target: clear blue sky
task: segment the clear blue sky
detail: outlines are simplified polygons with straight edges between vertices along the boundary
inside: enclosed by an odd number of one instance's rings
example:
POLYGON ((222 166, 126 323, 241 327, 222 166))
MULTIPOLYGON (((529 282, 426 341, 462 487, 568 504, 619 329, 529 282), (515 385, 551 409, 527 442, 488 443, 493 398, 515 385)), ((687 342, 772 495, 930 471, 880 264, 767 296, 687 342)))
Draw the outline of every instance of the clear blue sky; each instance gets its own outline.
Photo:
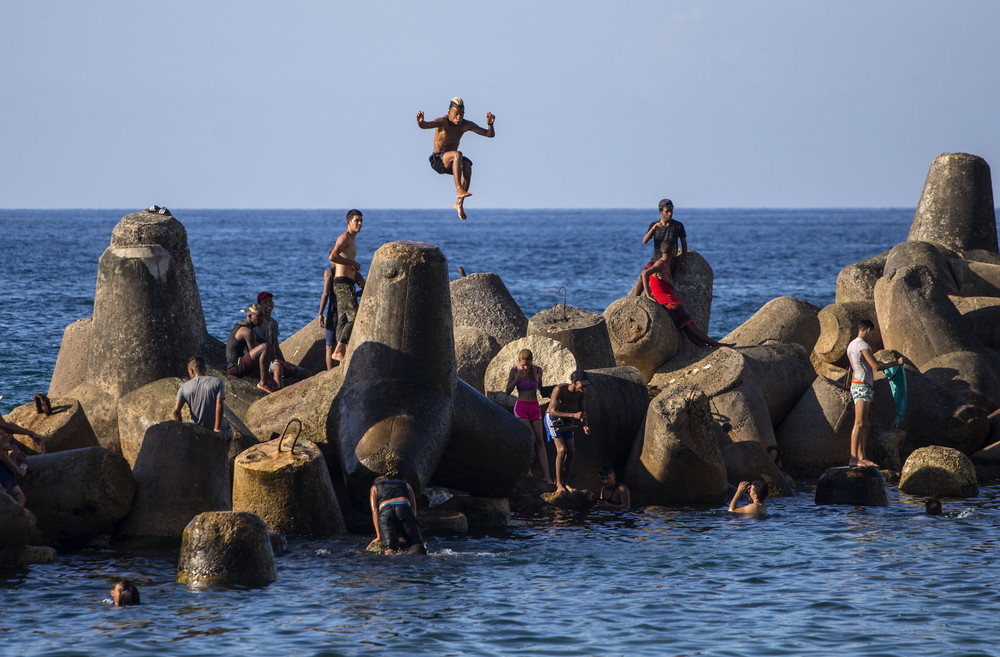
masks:
POLYGON ((439 117, 454 94, 465 97, 468 118, 484 124, 487 110, 497 115, 495 140, 466 135, 462 149, 476 162, 469 208, 652 207, 664 195, 687 207, 916 206, 929 164, 940 152, 971 152, 1000 167, 999 1, 696 1, 438 2, 215 1, 25 2, 6 0, 0 6, 0 208, 132 208, 154 203, 180 208, 448 208, 454 187, 427 166, 432 133, 415 127, 416 111, 439 117))

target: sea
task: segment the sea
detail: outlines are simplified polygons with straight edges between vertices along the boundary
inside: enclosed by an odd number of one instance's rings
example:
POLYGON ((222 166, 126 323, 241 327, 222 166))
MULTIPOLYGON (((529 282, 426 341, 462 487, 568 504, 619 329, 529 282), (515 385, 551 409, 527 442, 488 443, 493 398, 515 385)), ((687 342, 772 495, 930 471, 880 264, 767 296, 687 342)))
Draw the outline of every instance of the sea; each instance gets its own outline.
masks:
MULTIPOLYGON (((813 482, 800 482, 796 497, 769 499, 767 517, 734 517, 723 510, 648 508, 620 511, 517 513, 509 529, 485 534, 429 537, 430 557, 380 557, 362 551, 371 536, 353 535, 328 540, 290 539, 290 552, 277 558, 278 580, 266 588, 190 588, 175 582, 177 552, 123 552, 97 547, 61 554, 55 563, 0 571, 0 655, 533 655, 1000 655, 1000 590, 996 568, 1000 545, 1000 486, 983 486, 976 498, 944 500, 945 516, 925 517, 922 500, 890 488, 890 506, 879 508, 815 506, 813 482), (116 609, 109 604, 110 577, 125 576, 139 584, 143 605, 116 609)), ((474 210, 463 223, 448 210, 383 210, 362 208, 365 223, 357 241, 363 273, 379 245, 398 239, 439 244, 455 279, 464 271, 498 273, 527 317, 562 302, 597 313, 627 292, 653 251, 640 240, 657 213, 640 209, 474 210)), ((706 258, 714 270, 714 296, 708 333, 718 340, 776 296, 794 296, 821 308, 834 301, 836 276, 843 267, 905 241, 915 209, 678 209, 674 217, 685 224, 689 246, 706 258)), ((47 390, 65 325, 92 314, 97 265, 117 221, 134 210, 0 210, 0 329, 0 412, 31 401, 32 393, 47 390)), ((186 229, 208 331, 222 340, 260 290, 272 292, 283 338, 317 316, 327 254, 345 225, 346 208, 330 210, 203 210, 171 208, 186 229)))

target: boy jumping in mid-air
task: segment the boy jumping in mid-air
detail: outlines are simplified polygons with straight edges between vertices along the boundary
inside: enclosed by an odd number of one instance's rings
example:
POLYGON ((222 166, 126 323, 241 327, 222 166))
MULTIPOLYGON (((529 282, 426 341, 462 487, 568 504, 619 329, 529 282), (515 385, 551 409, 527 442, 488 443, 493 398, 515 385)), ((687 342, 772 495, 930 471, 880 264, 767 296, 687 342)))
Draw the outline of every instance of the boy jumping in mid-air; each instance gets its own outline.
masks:
POLYGON ((428 121, 424 121, 424 113, 420 110, 416 116, 418 126, 422 129, 435 129, 432 155, 429 158, 430 165, 438 174, 452 174, 455 182, 457 200, 454 206, 461 220, 465 220, 467 216, 463 207, 464 199, 472 195, 469 191, 473 162, 458 150, 462 136, 465 132, 470 131, 482 136, 490 138, 495 136, 494 124, 495 116, 487 111, 486 118, 489 129, 484 129, 473 122, 464 119, 465 108, 463 99, 455 96, 451 101, 447 115, 428 121))

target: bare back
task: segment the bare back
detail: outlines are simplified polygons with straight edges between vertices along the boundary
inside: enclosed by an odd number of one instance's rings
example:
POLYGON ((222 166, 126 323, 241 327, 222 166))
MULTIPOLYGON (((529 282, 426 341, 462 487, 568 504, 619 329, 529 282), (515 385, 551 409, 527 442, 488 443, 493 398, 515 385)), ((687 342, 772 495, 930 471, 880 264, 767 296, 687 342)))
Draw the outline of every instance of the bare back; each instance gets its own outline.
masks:
MULTIPOLYGON (((331 252, 331 260, 334 255, 356 262, 357 253, 357 249, 355 237, 347 231, 339 236, 335 245, 331 252)), ((338 263, 334 263, 334 277, 346 277, 354 279, 356 270, 352 267, 348 265, 338 263)))

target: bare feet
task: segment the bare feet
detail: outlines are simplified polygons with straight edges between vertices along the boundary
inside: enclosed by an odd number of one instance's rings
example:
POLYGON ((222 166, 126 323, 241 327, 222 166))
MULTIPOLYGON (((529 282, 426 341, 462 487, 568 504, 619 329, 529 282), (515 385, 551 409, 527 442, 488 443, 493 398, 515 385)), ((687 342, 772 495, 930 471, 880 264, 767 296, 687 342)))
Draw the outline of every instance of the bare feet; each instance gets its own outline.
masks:
POLYGON ((472 196, 472 193, 467 191, 461 190, 460 189, 457 193, 457 198, 460 199, 464 199, 468 197, 472 196))
POLYGON ((556 482, 550 479, 546 479, 544 483, 548 485, 556 485, 556 482))
POLYGON ((259 382, 256 387, 259 389, 264 391, 269 394, 275 392, 275 389, 270 386, 269 384, 265 383, 261 383, 259 382))
POLYGON ((463 199, 459 199, 453 206, 456 210, 460 219, 464 221, 467 217, 463 207, 463 199))

